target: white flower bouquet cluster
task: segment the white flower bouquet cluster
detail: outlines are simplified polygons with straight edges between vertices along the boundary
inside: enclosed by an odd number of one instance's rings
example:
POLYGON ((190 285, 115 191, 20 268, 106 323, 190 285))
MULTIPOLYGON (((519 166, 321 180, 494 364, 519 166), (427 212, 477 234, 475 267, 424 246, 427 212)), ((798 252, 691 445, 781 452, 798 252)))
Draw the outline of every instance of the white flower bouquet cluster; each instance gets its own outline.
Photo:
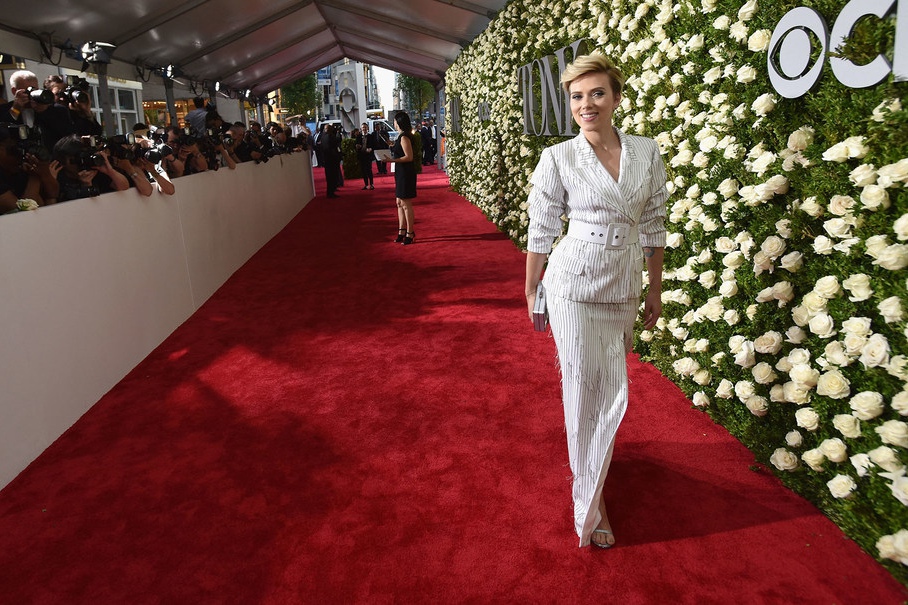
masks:
MULTIPOLYGON (((460 101, 460 133, 447 127, 451 184, 522 246, 526 242, 528 182, 542 149, 563 139, 527 135, 519 69, 584 37, 617 62, 628 78, 616 121, 625 132, 655 138, 665 158, 670 193, 662 317, 654 330, 639 333, 638 350, 684 389, 694 403, 726 426, 789 484, 831 514, 856 541, 878 558, 908 566, 908 345, 908 274, 908 112, 904 106, 908 84, 889 81, 870 89, 848 90, 827 73, 818 88, 797 100, 784 99, 772 89, 766 70, 772 30, 786 12, 801 4, 795 0, 618 0, 607 3, 513 0, 459 58, 447 73, 447 95, 460 101), (475 109, 485 102, 491 109, 491 120, 484 120, 475 109)), ((846 49, 866 64, 894 33, 895 16, 859 21, 846 49)), ((907 582, 908 569, 889 567, 907 582)))

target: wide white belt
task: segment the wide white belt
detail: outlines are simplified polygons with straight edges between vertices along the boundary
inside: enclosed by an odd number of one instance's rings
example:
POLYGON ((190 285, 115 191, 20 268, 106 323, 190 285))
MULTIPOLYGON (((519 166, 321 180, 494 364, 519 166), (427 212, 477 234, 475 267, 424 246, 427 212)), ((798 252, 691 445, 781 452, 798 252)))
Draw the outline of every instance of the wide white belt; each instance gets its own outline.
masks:
POLYGON ((621 223, 612 223, 604 225, 597 225, 585 223, 575 220, 570 220, 567 236, 602 245, 610 249, 624 249, 629 245, 638 242, 638 229, 636 225, 621 223))

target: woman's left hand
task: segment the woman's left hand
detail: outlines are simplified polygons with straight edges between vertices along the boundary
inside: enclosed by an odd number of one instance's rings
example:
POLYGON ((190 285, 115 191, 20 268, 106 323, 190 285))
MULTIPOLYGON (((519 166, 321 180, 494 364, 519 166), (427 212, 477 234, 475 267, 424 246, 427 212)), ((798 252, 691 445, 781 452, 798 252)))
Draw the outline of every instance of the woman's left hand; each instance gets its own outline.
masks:
POLYGON ((645 329, 650 330, 654 328, 662 312, 661 291, 650 289, 647 293, 644 304, 643 324, 645 329))

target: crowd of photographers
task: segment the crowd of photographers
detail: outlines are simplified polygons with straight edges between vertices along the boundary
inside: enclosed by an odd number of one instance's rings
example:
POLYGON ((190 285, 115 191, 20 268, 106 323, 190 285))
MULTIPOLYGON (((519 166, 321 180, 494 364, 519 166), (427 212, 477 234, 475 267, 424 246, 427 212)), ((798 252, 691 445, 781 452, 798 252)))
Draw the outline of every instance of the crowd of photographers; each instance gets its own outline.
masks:
POLYGON ((311 139, 305 129, 299 137, 294 137, 290 129, 274 122, 267 123, 265 131, 258 122, 225 124, 214 105, 199 97, 194 99, 195 109, 186 114, 185 127, 151 128, 141 123, 134 125, 133 132, 107 137, 91 110, 91 96, 88 82, 79 78, 64 79, 51 75, 41 87, 34 72, 21 70, 10 76, 11 101, 0 106, 0 214, 132 188, 149 197, 156 191, 166 194, 174 194, 173 178, 223 168, 233 169, 241 162, 266 162, 275 155, 307 150, 311 139))

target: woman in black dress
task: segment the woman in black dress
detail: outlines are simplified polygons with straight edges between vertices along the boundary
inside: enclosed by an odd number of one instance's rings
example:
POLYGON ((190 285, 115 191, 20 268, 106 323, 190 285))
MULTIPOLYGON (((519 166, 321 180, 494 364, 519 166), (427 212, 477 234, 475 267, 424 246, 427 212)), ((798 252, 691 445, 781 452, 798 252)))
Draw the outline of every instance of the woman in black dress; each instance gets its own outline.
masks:
POLYGON ((414 161, 414 147, 412 141, 413 132, 409 115, 405 112, 398 112, 394 119, 396 128, 400 134, 391 150, 392 156, 391 162, 395 162, 395 180, 396 188, 395 192, 398 211, 399 225, 399 233, 395 241, 407 245, 412 244, 415 238, 414 223, 413 200, 416 196, 416 167, 414 161))

